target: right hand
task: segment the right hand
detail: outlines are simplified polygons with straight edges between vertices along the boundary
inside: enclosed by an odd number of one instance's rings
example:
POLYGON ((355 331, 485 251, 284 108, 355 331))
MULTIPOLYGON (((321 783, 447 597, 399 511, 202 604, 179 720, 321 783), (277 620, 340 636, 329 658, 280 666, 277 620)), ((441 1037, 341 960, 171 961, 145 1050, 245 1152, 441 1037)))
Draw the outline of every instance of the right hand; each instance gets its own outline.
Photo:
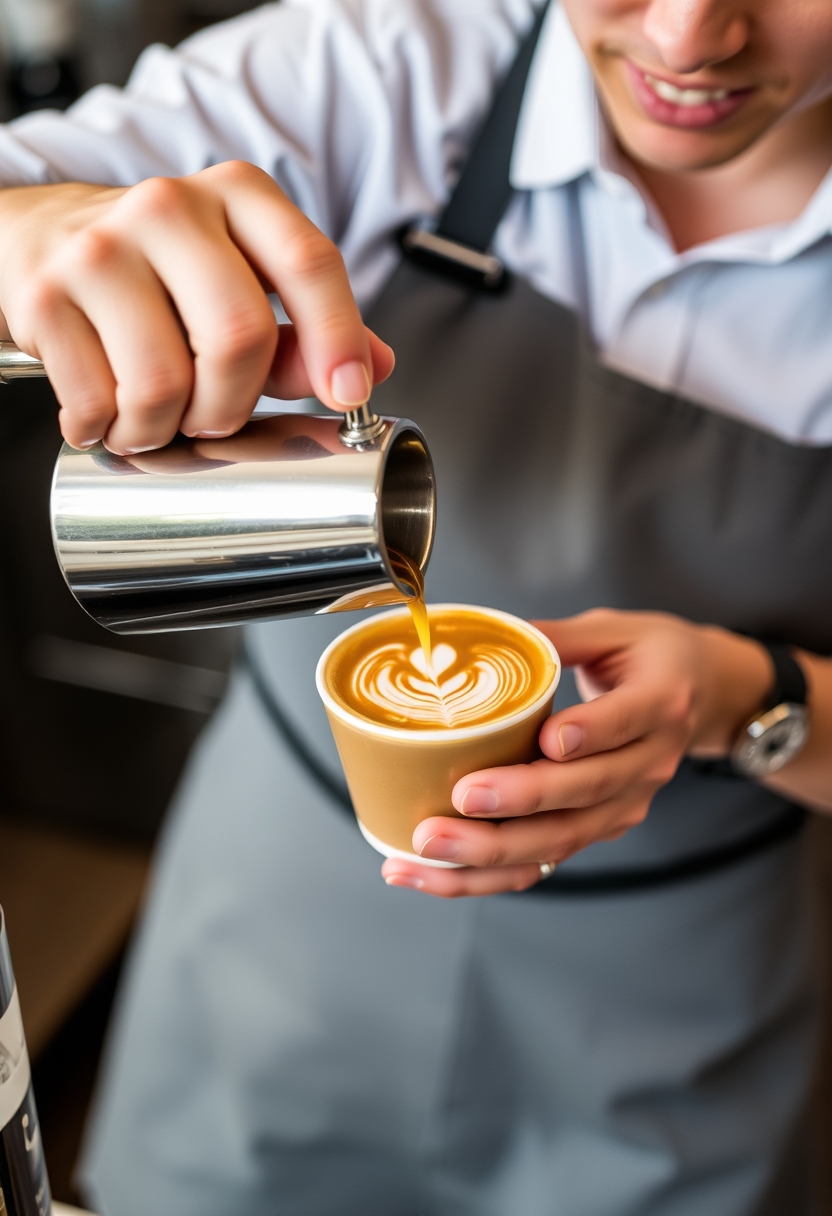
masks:
POLYGON ((261 170, 242 162, 226 162, 186 178, 153 178, 127 189, 74 184, 0 190, 0 328, 26 352, 42 360, 60 403, 61 433, 72 446, 83 449, 102 439, 110 450, 122 455, 165 446, 179 430, 190 436, 229 435, 247 421, 262 392, 286 399, 314 395, 330 408, 344 410, 367 401, 372 387, 392 372, 394 352, 363 325, 339 251, 261 170), (276 291, 293 325, 278 327, 266 292, 276 291))

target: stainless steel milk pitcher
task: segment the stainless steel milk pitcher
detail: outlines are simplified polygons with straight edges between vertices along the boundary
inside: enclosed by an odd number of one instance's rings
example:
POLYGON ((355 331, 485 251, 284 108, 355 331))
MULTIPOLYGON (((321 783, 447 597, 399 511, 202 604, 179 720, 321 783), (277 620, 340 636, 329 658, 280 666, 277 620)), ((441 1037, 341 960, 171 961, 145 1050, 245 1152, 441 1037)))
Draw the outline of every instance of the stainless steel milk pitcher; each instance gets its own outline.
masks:
MULTIPOLYGON (((115 456, 100 444, 81 452, 64 443, 52 478, 51 515, 55 551, 68 586, 79 603, 98 623, 119 634, 148 633, 228 625, 256 619, 327 612, 399 602, 416 593, 407 563, 425 571, 434 538, 436 499, 433 465, 421 430, 407 419, 377 418, 366 406, 345 416, 284 414, 255 419, 227 439, 177 439, 166 448, 125 457, 115 456)), ((0 381, 45 375, 43 365, 7 342, 0 342, 0 381)))

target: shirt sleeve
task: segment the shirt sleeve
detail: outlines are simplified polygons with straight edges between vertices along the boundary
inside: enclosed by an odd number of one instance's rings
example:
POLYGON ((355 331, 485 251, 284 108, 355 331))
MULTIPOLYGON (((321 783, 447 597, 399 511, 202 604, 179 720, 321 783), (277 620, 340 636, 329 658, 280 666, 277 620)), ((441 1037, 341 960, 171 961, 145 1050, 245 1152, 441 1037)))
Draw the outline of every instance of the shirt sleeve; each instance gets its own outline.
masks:
POLYGON ((156 45, 143 52, 125 89, 99 85, 63 114, 40 111, 0 128, 0 186, 76 180, 127 186, 152 175, 188 175, 229 159, 244 159, 266 170, 317 225, 341 246, 359 298, 371 296, 389 269, 389 233, 410 218, 435 212, 446 197, 455 167, 533 15, 535 0, 283 0, 197 34, 174 50, 156 45))

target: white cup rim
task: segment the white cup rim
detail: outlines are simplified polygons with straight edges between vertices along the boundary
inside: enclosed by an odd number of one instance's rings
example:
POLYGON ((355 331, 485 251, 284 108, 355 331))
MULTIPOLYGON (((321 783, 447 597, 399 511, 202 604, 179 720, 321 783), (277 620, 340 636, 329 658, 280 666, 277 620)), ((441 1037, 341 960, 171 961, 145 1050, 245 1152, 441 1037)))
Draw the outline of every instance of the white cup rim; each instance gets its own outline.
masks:
POLYGON ((374 722, 346 708, 331 695, 324 685, 323 672, 330 655, 347 637, 365 628, 370 622, 409 614, 409 608, 405 605, 363 620, 345 630, 328 645, 318 661, 315 675, 317 690, 327 710, 346 723, 374 736, 402 741, 406 739, 411 744, 435 744, 439 741, 462 741, 486 736, 511 727, 531 717, 556 692, 561 676, 562 666, 558 652, 548 637, 527 621, 498 609, 455 603, 429 604, 431 610, 441 611, 456 610, 475 612, 501 620, 530 634, 548 650, 553 660, 555 669, 552 681, 533 703, 512 715, 494 722, 460 728, 445 727, 423 730, 389 726, 374 722))

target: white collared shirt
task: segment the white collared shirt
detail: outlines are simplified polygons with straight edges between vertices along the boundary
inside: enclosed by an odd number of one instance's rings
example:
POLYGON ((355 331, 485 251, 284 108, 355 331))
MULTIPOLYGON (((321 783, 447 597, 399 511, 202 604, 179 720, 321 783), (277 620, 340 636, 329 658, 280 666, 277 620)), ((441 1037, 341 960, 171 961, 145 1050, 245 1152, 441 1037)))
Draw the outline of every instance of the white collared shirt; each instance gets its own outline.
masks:
MULTIPOLYGON (((285 0, 205 31, 175 50, 154 46, 143 54, 125 91, 101 85, 64 115, 37 113, 0 129, 0 184, 71 180, 127 185, 155 174, 184 175, 230 158, 243 158, 263 167, 341 247, 360 303, 369 304, 398 258, 389 237, 403 222, 439 211, 477 124, 533 16, 534 0, 285 0)), ((512 182, 518 191, 496 235, 496 248, 511 269, 527 278, 542 294, 583 309, 601 359, 616 369, 801 443, 832 444, 832 173, 794 222, 730 235, 677 254, 651 204, 621 169, 599 113, 591 75, 562 10, 554 4, 547 16, 526 93, 513 156, 512 182), (588 290, 579 293, 567 194, 578 190, 588 290)))

